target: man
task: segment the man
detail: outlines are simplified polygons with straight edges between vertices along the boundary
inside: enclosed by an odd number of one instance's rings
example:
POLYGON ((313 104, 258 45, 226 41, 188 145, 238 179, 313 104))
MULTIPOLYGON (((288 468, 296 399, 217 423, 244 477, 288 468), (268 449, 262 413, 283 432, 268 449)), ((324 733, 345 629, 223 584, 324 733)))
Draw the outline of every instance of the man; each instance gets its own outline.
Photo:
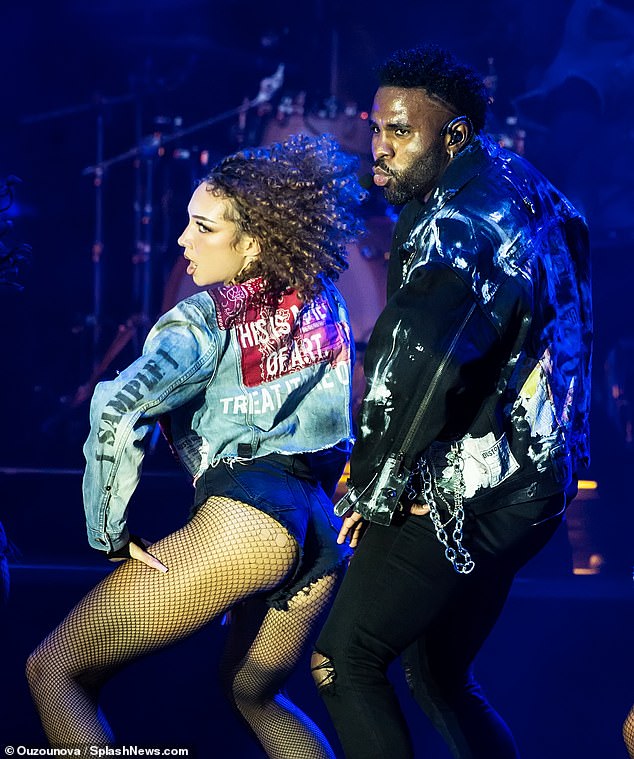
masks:
POLYGON ((411 691, 457 757, 504 759, 519 755, 507 726, 485 699, 470 671, 471 662, 498 618, 517 570, 543 547, 561 522, 567 502, 574 496, 577 470, 588 463, 587 429, 591 342, 589 267, 586 224, 569 202, 528 163, 482 135, 488 99, 479 77, 447 53, 430 47, 397 52, 381 68, 371 119, 374 180, 392 204, 405 204, 395 230, 388 280, 388 301, 371 336, 365 360, 367 387, 359 418, 359 436, 352 455, 348 495, 336 507, 345 517, 339 539, 358 547, 313 656, 313 672, 349 759, 412 757, 413 751, 403 715, 385 673, 389 663, 401 654, 411 691))

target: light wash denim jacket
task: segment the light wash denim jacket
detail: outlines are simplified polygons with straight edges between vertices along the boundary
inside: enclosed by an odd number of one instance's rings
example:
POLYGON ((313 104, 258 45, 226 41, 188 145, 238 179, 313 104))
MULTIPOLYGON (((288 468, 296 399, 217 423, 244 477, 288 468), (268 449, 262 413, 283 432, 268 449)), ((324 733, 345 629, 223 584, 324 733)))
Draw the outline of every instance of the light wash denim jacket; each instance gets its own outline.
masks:
POLYGON ((342 442, 352 445, 351 400, 351 338, 348 315, 342 297, 329 281, 319 296, 305 304, 292 292, 284 294, 274 306, 263 305, 259 278, 240 285, 217 286, 184 300, 160 318, 149 334, 140 357, 113 380, 97 384, 90 409, 90 433, 83 450, 86 458, 83 492, 90 546, 103 551, 117 550, 130 539, 126 524, 128 503, 138 483, 144 455, 144 442, 159 417, 173 448, 194 481, 209 467, 223 460, 233 462, 274 453, 289 455, 324 450, 342 442))

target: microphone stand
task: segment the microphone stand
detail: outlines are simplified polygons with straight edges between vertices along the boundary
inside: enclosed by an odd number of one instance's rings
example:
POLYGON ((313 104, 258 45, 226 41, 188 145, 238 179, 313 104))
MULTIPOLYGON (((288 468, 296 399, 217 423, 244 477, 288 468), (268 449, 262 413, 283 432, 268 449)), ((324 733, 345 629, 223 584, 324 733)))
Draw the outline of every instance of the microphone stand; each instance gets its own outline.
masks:
POLYGON ((275 92, 281 87, 283 80, 284 65, 280 64, 273 76, 261 80, 259 93, 255 98, 246 101, 236 107, 186 128, 180 129, 167 136, 155 133, 146 137, 137 145, 125 152, 108 160, 102 161, 93 166, 88 166, 82 171, 82 175, 92 175, 100 169, 104 170, 119 162, 138 157, 149 149, 157 151, 160 147, 194 133, 265 103, 269 101, 275 92))
MULTIPOLYGON (((133 295, 139 312, 132 315, 119 329, 119 333, 106 353, 108 363, 94 361, 92 377, 77 390, 71 406, 76 407, 87 398, 103 372, 129 340, 131 329, 138 342, 146 336, 151 319, 152 243, 154 163, 156 157, 161 155, 165 146, 203 129, 267 103, 283 84, 284 65, 280 64, 274 74, 261 80, 258 95, 250 100, 246 100, 238 106, 186 128, 181 128, 167 135, 156 132, 141 138, 134 147, 106 161, 99 157, 95 164, 82 169, 82 176, 93 176, 96 187, 101 192, 101 180, 107 170, 114 165, 131 159, 135 160, 136 176, 135 224, 136 240, 133 260, 134 268, 133 295), (120 339, 122 334, 126 336, 125 340, 120 339)), ((94 308, 101 314, 101 288, 94 308)), ((99 205, 99 238, 101 234, 101 205, 99 205)), ((101 245, 96 241, 97 260, 101 253, 101 245)))
POLYGON ((99 345, 102 328, 102 295, 103 289, 102 278, 101 257, 104 249, 103 232, 103 201, 105 174, 104 157, 104 108, 131 102, 136 96, 131 94, 112 97, 95 96, 94 102, 75 105, 38 114, 26 116, 21 119, 22 124, 35 124, 90 111, 96 111, 95 135, 96 169, 93 173, 94 203, 95 216, 93 241, 91 247, 93 311, 85 317, 84 324, 92 329, 91 370, 97 366, 99 345))

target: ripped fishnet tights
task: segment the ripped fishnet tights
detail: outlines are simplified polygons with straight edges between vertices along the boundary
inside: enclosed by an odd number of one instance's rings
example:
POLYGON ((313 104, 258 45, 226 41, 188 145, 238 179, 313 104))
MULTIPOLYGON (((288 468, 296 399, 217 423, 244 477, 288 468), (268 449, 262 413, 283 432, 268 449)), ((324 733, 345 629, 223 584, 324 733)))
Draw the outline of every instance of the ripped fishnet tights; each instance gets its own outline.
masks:
POLYGON ((318 580, 291 598, 285 611, 268 608, 259 600, 250 601, 232 611, 229 636, 221 665, 222 680, 229 699, 256 735, 269 757, 277 759, 308 759, 312 757, 331 759, 335 757, 325 738, 313 722, 291 702, 281 690, 283 684, 303 654, 314 642, 319 626, 330 606, 342 575, 343 569, 318 580))
POLYGON ((634 759, 634 706, 632 706, 623 724, 623 737, 630 759, 634 759))
MULTIPOLYGON (((225 498, 211 497, 187 525, 148 548, 170 570, 164 574, 132 559, 124 562, 88 593, 29 657, 27 675, 32 695, 51 746, 113 744, 114 735, 97 701, 100 688, 123 664, 185 638, 241 601, 279 586, 294 568, 298 557, 298 546, 285 529, 270 516, 244 504, 225 498)), ((253 677, 263 678, 250 684, 252 697, 259 691, 261 709, 246 710, 256 736, 264 736, 263 745, 272 745, 275 757, 333 757, 328 744, 310 722, 290 704, 272 693, 270 682, 282 683, 297 652, 293 646, 300 648, 327 601, 327 581, 320 581, 306 599, 315 598, 315 612, 303 611, 304 599, 296 596, 288 612, 268 613, 252 648, 254 658, 268 652, 270 670, 267 678, 262 670, 252 669, 253 677), (279 625, 278 614, 285 614, 290 626, 279 625), (291 619, 298 618, 299 630, 293 630, 291 619), (286 630, 290 639, 274 639, 286 630), (290 723, 295 734, 285 734, 290 723)), ((235 678, 241 679, 241 667, 237 664, 235 678)), ((253 662, 247 655, 245 666, 253 662)))

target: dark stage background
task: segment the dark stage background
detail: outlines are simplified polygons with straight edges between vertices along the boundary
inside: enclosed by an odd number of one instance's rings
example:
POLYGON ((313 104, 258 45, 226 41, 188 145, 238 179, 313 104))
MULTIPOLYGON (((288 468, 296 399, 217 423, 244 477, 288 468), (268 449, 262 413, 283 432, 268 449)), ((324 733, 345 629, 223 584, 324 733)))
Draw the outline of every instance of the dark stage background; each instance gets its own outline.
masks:
MULTIPOLYGON (((483 73, 494 99, 489 128, 506 146, 523 153, 587 214, 592 235, 596 332, 593 403, 593 464, 585 476, 599 485, 573 504, 568 527, 518 579, 508 606, 478 662, 478 674, 513 726, 526 759, 625 757, 619 727, 634 698, 631 589, 634 356, 634 189, 631 181, 634 153, 634 0, 536 0, 529 4, 503 0, 391 3, 328 0, 219 2, 199 0, 59 0, 53 3, 4 0, 0 9, 0 177, 19 176, 12 207, 0 215, 14 225, 4 240, 31 245, 32 253, 16 274, 21 287, 0 286, 1 354, 0 517, 13 544, 10 599, 3 611, 1 745, 45 745, 21 674, 27 653, 107 568, 86 548, 80 492, 81 447, 87 431, 88 397, 95 380, 111 375, 138 355, 147 328, 187 287, 175 241, 184 224, 190 191, 208 163, 239 147, 277 139, 293 131, 331 132, 360 157, 363 177, 369 166, 369 134, 364 117, 374 92, 373 67, 393 49, 429 40, 447 46, 483 73), (267 103, 246 108, 282 64, 283 78, 267 103)), ((110 686, 106 698, 122 742, 193 746, 201 757, 260 756, 221 701, 214 678, 222 627, 214 625, 188 642, 132 667, 110 686)), ((367 209, 370 237, 351 251, 351 271, 342 281, 362 343, 380 308, 392 211, 373 190, 367 209)), ((180 524, 187 514, 190 491, 159 439, 148 456, 144 481, 133 503, 134 518, 150 538, 180 524)), ((446 751, 407 698, 396 669, 394 675, 423 757, 445 757, 446 751)), ((291 689, 331 736, 328 721, 304 670, 294 678, 291 689)))

